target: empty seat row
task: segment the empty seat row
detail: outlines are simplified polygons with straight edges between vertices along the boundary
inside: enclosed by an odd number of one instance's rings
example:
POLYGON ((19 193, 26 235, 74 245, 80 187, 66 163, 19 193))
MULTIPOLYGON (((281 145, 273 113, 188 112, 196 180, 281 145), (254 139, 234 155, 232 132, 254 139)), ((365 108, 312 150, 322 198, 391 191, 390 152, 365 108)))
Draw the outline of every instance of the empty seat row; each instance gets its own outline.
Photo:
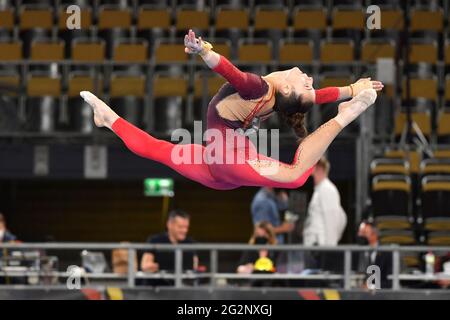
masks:
MULTIPOLYGON (((237 29, 246 30, 251 26, 256 30, 286 30, 290 25, 296 31, 313 29, 324 30, 329 26, 334 30, 355 30, 364 31, 366 27, 366 12, 362 9, 343 9, 338 7, 332 10, 329 25, 327 10, 323 8, 315 8, 299 7, 294 9, 291 23, 289 17, 289 9, 281 7, 263 7, 255 7, 254 14, 244 8, 238 9, 219 7, 212 16, 213 24, 217 30, 237 29)), ((210 26, 211 15, 209 9, 200 10, 180 8, 173 14, 170 8, 164 7, 158 8, 142 6, 138 11, 135 24, 138 29, 147 29, 156 28, 169 29, 172 25, 178 30, 185 30, 190 27, 206 31, 210 26)), ((89 7, 82 8, 81 13, 82 28, 88 28, 93 25, 97 16, 97 24, 99 29, 121 28, 130 28, 133 24, 133 9, 116 6, 104 5, 99 8, 98 15, 89 7)), ((23 6, 18 13, 18 25, 21 30, 40 28, 52 29, 53 25, 53 19, 52 8, 39 6, 23 6)), ((410 14, 411 24, 410 31, 444 31, 444 12, 440 9, 434 11, 418 9, 413 9, 410 14)), ((382 10, 383 19, 380 26, 384 30, 403 30, 403 11, 396 9, 382 10)), ((1 21, 1 28, 12 29, 15 25, 15 13, 13 7, 0 10, 1 21)), ((65 8, 60 8, 58 15, 58 26, 62 29, 66 28, 67 14, 65 8)))
POLYGON ((409 151, 410 154, 407 160, 401 153, 405 154, 405 151, 397 151, 399 157, 389 157, 377 158, 373 160, 370 165, 370 172, 372 176, 383 174, 390 174, 406 176, 415 175, 413 174, 422 176, 427 175, 446 174, 450 174, 450 150, 438 150, 433 152, 433 158, 422 159, 422 155, 417 151, 409 151))
MULTIPOLYGON (((352 41, 332 40, 321 41, 319 56, 315 56, 315 49, 312 42, 299 39, 289 40, 280 40, 277 52, 273 52, 274 48, 271 41, 259 41, 248 39, 241 39, 239 42, 237 58, 244 61, 267 62, 277 58, 281 62, 298 62, 309 63, 317 59, 324 63, 351 63, 359 58, 356 53, 355 47, 352 41)), ((82 38, 73 40, 70 44, 73 52, 67 56, 74 58, 73 50, 80 52, 84 50, 90 52, 87 56, 92 55, 94 61, 101 60, 120 51, 126 51, 134 57, 133 51, 137 51, 145 59, 149 57, 150 46, 148 41, 141 39, 115 39, 112 54, 108 53, 104 41, 100 39, 91 39, 82 38)), ((373 63, 380 58, 398 58, 394 42, 386 41, 375 41, 367 40, 362 43, 361 55, 360 59, 364 62, 373 63)), ((161 39, 155 43, 154 54, 162 53, 157 61, 187 61, 188 57, 184 52, 183 39, 161 39)), ((32 41, 29 55, 32 60, 36 59, 32 52, 45 52, 47 56, 52 56, 51 60, 59 60, 64 58, 66 43, 62 40, 53 40, 44 38, 32 41)), ((435 43, 412 43, 409 63, 417 63, 424 62, 433 64, 438 62, 438 51, 435 43)), ((0 61, 13 60, 20 60, 28 56, 24 49, 21 41, 8 41, 0 41, 0 61)), ((218 39, 213 44, 216 51, 230 58, 232 54, 232 48, 229 41, 218 39)), ((445 63, 450 64, 450 44, 446 47, 445 63)), ((39 55, 39 59, 47 60, 45 56, 39 55)), ((130 61, 137 61, 132 58, 130 61)))
MULTIPOLYGON (((430 112, 425 111, 425 112, 411 112, 411 118, 414 124, 411 128, 411 133, 417 133, 415 126, 416 124, 420 131, 425 137, 430 137, 433 133, 433 120, 430 112)), ((438 138, 442 138, 442 142, 446 142, 450 136, 450 111, 444 110, 439 112, 435 123, 436 127, 436 133, 438 138)), ((407 115, 404 111, 397 114, 395 120, 395 124, 394 135, 398 138, 402 135, 406 134, 407 119, 407 115)))
MULTIPOLYGON (((426 175, 421 179, 420 190, 420 202, 419 215, 413 216, 413 190, 410 177, 402 174, 378 174, 372 180, 372 189, 371 193, 372 213, 375 222, 377 226, 382 232, 381 243, 415 244, 416 240, 416 231, 425 232, 428 236, 428 243, 441 244, 449 239, 450 225, 450 175, 426 175), (438 241, 436 237, 441 238, 438 241)), ((388 170, 393 170, 392 165, 388 170)))

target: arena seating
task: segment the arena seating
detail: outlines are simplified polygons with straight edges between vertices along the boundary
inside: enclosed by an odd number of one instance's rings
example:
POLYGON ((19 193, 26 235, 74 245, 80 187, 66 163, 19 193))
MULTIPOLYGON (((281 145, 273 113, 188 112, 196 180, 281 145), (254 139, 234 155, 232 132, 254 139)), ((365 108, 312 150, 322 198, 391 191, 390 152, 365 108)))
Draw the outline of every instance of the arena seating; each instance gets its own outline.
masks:
MULTIPOLYGON (((26 72, 54 72, 48 76, 61 78, 61 95, 68 95, 69 73, 64 71, 67 65, 71 71, 93 71, 102 73, 103 80, 98 92, 101 96, 110 97, 112 88, 112 71, 139 73, 144 77, 145 88, 151 88, 150 72, 168 72, 176 76, 191 72, 187 65, 195 61, 195 72, 205 69, 201 62, 184 54, 182 38, 187 29, 191 28, 213 43, 216 50, 247 70, 262 73, 299 64, 309 73, 313 64, 320 64, 316 75, 329 72, 338 77, 354 74, 358 63, 374 64, 378 58, 402 58, 396 46, 404 26, 404 15, 398 0, 370 1, 383 7, 382 30, 365 30, 365 15, 362 1, 224 1, 218 0, 200 4, 195 1, 182 0, 174 1, 128 1, 129 6, 122 6, 123 1, 99 1, 99 6, 86 5, 84 1, 74 1, 81 6, 81 30, 68 30, 65 23, 69 15, 65 9, 72 1, 61 1, 60 7, 49 1, 22 1, 21 7, 7 6, 0 9, 0 79, 12 72, 20 77, 20 82, 25 84, 30 77, 26 72), (28 68, 19 68, 26 61, 31 61, 28 68), (56 70, 51 63, 58 63, 56 70)), ((443 78, 450 59, 450 47, 445 38, 448 28, 447 6, 438 1, 439 7, 428 7, 422 2, 415 2, 410 14, 412 44, 409 59, 414 78, 411 82, 411 102, 401 95, 404 105, 412 103, 415 109, 414 118, 427 136, 444 140, 448 134, 446 130, 447 113, 441 110, 449 99, 449 81, 443 78)), ((394 135, 400 135, 404 121, 402 110, 392 110, 396 115, 394 135)), ((188 75, 186 99, 195 99, 194 84, 195 76, 188 75)), ((387 91, 391 97, 405 91, 405 83, 401 81, 387 91)), ((144 106, 152 100, 150 91, 144 91, 144 106)))

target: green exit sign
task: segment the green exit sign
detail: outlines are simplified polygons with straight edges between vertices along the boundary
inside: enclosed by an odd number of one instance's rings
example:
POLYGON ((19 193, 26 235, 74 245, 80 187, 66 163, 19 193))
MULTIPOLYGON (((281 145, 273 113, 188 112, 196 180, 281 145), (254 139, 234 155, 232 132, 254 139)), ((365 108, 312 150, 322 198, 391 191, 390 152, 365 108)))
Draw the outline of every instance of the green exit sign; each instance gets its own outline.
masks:
POLYGON ((162 179, 158 178, 148 178, 144 180, 144 195, 147 196, 167 196, 171 197, 174 196, 174 184, 173 179, 165 178, 162 179))

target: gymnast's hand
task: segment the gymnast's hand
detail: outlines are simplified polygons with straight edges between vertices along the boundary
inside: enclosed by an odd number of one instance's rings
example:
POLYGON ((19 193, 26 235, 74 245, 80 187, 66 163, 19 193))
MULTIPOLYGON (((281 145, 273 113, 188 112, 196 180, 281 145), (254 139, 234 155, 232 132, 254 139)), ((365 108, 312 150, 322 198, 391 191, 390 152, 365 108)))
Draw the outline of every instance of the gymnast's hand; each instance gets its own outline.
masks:
POLYGON ((204 41, 201 37, 197 38, 196 39, 195 32, 191 30, 190 29, 187 35, 186 34, 184 40, 185 48, 185 52, 189 54, 196 54, 203 55, 207 53, 213 47, 208 42, 204 41))
POLYGON ((362 78, 360 79, 356 82, 350 85, 351 96, 354 97, 358 95, 361 92, 366 89, 373 89, 376 91, 381 91, 384 87, 383 83, 379 81, 372 81, 370 77, 368 78, 362 78))
POLYGON ((189 54, 196 54, 200 55, 203 60, 208 66, 208 67, 213 68, 217 66, 220 60, 220 55, 212 50, 212 45, 204 40, 200 37, 196 39, 195 33, 191 30, 187 33, 189 34, 185 35, 184 41, 185 47, 185 52, 189 54))

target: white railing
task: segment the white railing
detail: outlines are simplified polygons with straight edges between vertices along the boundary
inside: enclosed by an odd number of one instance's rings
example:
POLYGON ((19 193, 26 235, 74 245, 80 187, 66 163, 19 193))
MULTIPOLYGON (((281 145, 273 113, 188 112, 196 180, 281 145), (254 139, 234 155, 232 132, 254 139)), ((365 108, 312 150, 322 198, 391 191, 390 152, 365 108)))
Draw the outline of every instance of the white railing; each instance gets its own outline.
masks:
MULTIPOLYGON (((4 243, 0 245, 0 251, 11 250, 30 250, 34 249, 45 250, 104 250, 123 249, 128 250, 128 273, 124 275, 112 273, 87 273, 82 276, 91 279, 99 279, 122 280, 127 282, 126 288, 134 287, 136 279, 173 279, 175 288, 182 288, 184 279, 209 279, 212 287, 216 286, 216 279, 243 279, 254 280, 258 279, 277 280, 343 280, 343 289, 352 290, 352 280, 364 278, 364 275, 352 273, 352 253, 359 252, 392 252, 392 273, 389 277, 392 281, 392 290, 400 290, 400 280, 425 281, 450 280, 450 275, 438 274, 431 275, 425 274, 401 274, 400 268, 401 262, 400 253, 416 253, 425 252, 446 253, 450 252, 450 247, 412 246, 380 246, 375 248, 367 246, 348 245, 332 247, 325 247, 293 245, 277 245, 273 246, 240 244, 212 244, 214 243, 177 245, 163 244, 113 243, 23 243, 19 244, 4 243), (218 272, 219 260, 219 252, 262 250, 267 249, 273 252, 341 252, 344 257, 343 262, 343 274, 322 273, 318 274, 274 273, 270 274, 246 274, 222 273, 218 272), (135 271, 137 251, 150 251, 148 250, 169 251, 174 252, 175 268, 173 273, 162 272, 158 273, 148 273, 135 271), (183 272, 183 255, 185 251, 209 252, 210 261, 209 272, 197 274, 192 272, 183 272)), ((1 271, 0 276, 52 276, 65 279, 69 276, 68 272, 36 271, 27 271, 7 272, 1 271)))

